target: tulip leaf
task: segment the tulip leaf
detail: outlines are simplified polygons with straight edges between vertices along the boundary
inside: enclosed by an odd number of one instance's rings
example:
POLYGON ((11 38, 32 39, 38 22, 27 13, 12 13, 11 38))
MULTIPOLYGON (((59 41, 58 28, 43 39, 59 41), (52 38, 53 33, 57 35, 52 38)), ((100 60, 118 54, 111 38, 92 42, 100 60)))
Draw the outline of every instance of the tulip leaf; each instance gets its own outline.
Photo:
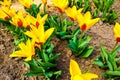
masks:
POLYGON ((86 48, 84 52, 83 50, 83 52, 80 56, 80 57, 85 58, 89 57, 92 52, 93 52, 94 48, 93 46, 90 46, 86 48))

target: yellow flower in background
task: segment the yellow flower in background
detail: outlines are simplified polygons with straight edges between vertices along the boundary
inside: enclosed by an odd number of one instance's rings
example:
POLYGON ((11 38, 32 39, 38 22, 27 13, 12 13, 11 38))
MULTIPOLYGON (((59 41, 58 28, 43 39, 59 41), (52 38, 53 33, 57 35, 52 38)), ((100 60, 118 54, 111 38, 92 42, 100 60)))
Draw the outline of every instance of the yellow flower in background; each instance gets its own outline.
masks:
POLYGON ((70 60, 70 70, 71 80, 91 80, 93 78, 98 78, 98 75, 91 73, 86 73, 82 74, 80 69, 76 61, 72 60, 70 60))
POLYGON ((120 24, 118 23, 116 23, 114 29, 114 36, 117 42, 120 42, 120 24))
POLYGON ((51 28, 45 31, 44 32, 44 27, 45 26, 41 25, 37 28, 37 27, 31 25, 31 30, 24 33, 26 34, 26 35, 33 39, 34 39, 36 44, 40 44, 40 45, 45 43, 46 41, 50 36, 53 32, 54 30, 54 28, 51 28))
POLYGON ((29 9, 30 9, 32 4, 34 3, 33 0, 19 0, 20 4, 21 4, 25 7, 29 9))
POLYGON ((77 6, 73 6, 71 9, 70 7, 65 10, 65 11, 67 15, 68 16, 69 16, 72 21, 76 20, 77 16, 78 13, 82 13, 80 12, 84 9, 82 8, 81 7, 78 11, 76 7, 77 6))
POLYGON ((41 18, 40 13, 38 13, 37 16, 37 18, 35 18, 31 16, 31 20, 32 18, 33 20, 31 23, 38 28, 40 25, 44 25, 45 23, 46 18, 47 20, 48 15, 49 14, 47 14, 42 17, 41 18))
POLYGON ((19 27, 28 27, 26 25, 26 21, 24 17, 24 15, 22 11, 23 10, 19 10, 19 12, 14 16, 12 18, 10 22, 12 24, 19 27))
POLYGON ((60 13, 64 12, 66 7, 67 7, 69 3, 68 0, 52 0, 53 4, 56 6, 60 13))
POLYGON ((77 19, 80 27, 82 30, 83 31, 87 30, 92 26, 99 21, 100 18, 91 19, 91 13, 89 11, 84 14, 85 15, 79 14, 77 15, 77 19))
POLYGON ((47 0, 42 0, 43 5, 44 4, 47 4, 47 0))
POLYGON ((0 10, 0 19, 5 20, 7 20, 11 17, 5 13, 1 8, 0 10))
POLYGON ((10 55, 11 59, 13 57, 25 57, 26 58, 25 61, 29 61, 33 58, 31 57, 35 55, 35 51, 34 47, 35 41, 34 40, 30 41, 29 38, 26 43, 25 45, 22 41, 19 45, 18 45, 20 49, 21 50, 16 51, 11 54, 10 55))
POLYGON ((9 8, 11 4, 11 0, 3 0, 5 1, 0 1, 0 3, 2 6, 7 7, 9 8))
POLYGON ((14 8, 2 7, 2 9, 7 15, 11 17, 15 16, 16 12, 14 8))

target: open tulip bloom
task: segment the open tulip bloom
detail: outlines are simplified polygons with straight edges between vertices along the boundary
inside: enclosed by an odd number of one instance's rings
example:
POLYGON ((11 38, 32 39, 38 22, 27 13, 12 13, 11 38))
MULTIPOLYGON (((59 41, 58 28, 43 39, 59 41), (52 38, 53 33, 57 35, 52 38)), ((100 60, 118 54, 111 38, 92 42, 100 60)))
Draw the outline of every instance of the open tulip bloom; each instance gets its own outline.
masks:
POLYGON ((75 61, 71 59, 70 62, 70 70, 71 80, 91 80, 93 78, 98 78, 98 75, 91 73, 86 73, 82 74, 80 69, 76 61, 75 61))
POLYGON ((53 3, 57 8, 60 13, 64 12, 66 7, 68 6, 68 0, 52 0, 53 3))
POLYGON ((120 42, 120 24, 118 23, 116 23, 114 29, 114 35, 117 42, 120 42))
POLYGON ((84 9, 82 8, 81 7, 78 11, 76 7, 77 6, 73 6, 71 9, 70 7, 65 10, 65 11, 67 15, 72 21, 76 20, 77 16, 78 13, 82 13, 80 12, 84 9))
POLYGON ((33 0, 19 0, 20 3, 25 7, 29 9, 30 9, 32 4, 33 4, 33 0))
POLYGON ((100 18, 91 19, 91 13, 89 11, 87 12, 83 15, 80 13, 78 14, 77 19, 80 27, 82 31, 86 31, 87 30, 91 27, 96 23, 98 22, 100 18))
POLYGON ((20 49, 21 50, 16 51, 11 54, 10 53, 10 57, 25 57, 26 58, 25 61, 30 61, 35 54, 34 43, 36 42, 34 40, 30 41, 29 38, 26 43, 26 44, 22 42, 18 45, 20 49))
POLYGON ((44 31, 44 26, 42 25, 43 26, 39 26, 38 28, 34 26, 31 26, 31 27, 30 31, 25 32, 26 35, 35 40, 36 44, 40 44, 40 45, 45 43, 46 41, 50 36, 53 32, 54 30, 54 28, 49 28, 48 30, 44 31))
POLYGON ((10 8, 11 2, 11 0, 3 0, 5 1, 0 1, 0 3, 2 6, 10 8))

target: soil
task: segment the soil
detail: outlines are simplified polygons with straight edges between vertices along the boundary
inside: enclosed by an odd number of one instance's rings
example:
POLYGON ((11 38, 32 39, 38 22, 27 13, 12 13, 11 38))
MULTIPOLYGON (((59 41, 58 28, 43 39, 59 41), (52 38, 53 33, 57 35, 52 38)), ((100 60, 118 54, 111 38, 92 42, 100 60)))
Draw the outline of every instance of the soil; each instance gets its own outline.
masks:
MULTIPOLYGON (((83 73, 86 70, 90 70, 88 71, 99 75, 99 79, 93 79, 96 80, 106 80, 102 75, 103 72, 104 74, 104 70, 100 69, 99 67, 92 63, 92 60, 96 59, 100 52, 99 45, 101 39, 102 41, 103 46, 104 46, 110 50, 114 47, 115 43, 114 35, 113 34, 113 30, 114 24, 102 23, 104 22, 99 21, 99 23, 98 23, 88 30, 87 34, 90 36, 93 36, 93 38, 90 43, 89 45, 93 45, 95 48, 92 54, 89 58, 83 59, 73 56, 71 50, 67 47, 68 41, 64 40, 61 40, 57 38, 53 38, 51 42, 52 43, 55 45, 54 52, 56 53, 58 52, 62 54, 57 58, 57 68, 61 70, 62 70, 62 75, 57 79, 60 80, 70 80, 69 68, 69 64, 71 58, 72 59, 76 60, 79 64, 80 67, 83 73)), ((9 58, 9 55, 13 52, 14 48, 14 40, 12 36, 11 36, 9 31, 6 31, 4 26, 2 25, 0 25, 0 80, 44 80, 44 78, 38 77, 26 77, 22 75, 28 71, 26 67, 23 63, 22 59, 18 58, 14 58, 14 59, 9 58)), ((113 6, 111 7, 115 10, 120 14, 120 4, 119 6, 120 0, 115 0, 115 2, 113 6)), ((116 21, 120 23, 120 16, 116 21)))

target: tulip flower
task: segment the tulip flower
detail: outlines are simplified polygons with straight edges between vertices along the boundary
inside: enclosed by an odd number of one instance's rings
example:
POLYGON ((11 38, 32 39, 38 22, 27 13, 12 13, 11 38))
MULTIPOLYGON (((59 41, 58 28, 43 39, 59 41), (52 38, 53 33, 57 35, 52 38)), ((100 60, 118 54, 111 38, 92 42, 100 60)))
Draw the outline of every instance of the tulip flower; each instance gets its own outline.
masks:
POLYGON ((24 33, 26 34, 26 35, 35 40, 35 43, 41 45, 45 43, 46 41, 50 36, 53 32, 54 30, 54 28, 51 28, 45 31, 44 32, 44 27, 45 26, 41 25, 37 28, 37 27, 31 25, 31 30, 24 33))
POLYGON ((92 26, 99 21, 100 18, 91 19, 91 15, 89 11, 84 14, 85 15, 79 14, 77 15, 77 19, 80 27, 82 31, 86 31, 87 30, 92 26))
POLYGON ((64 12, 66 7, 67 7, 69 3, 68 0, 52 0, 53 3, 57 8, 60 13, 64 12))
POLYGON ((117 42, 120 42, 120 24, 118 23, 116 23, 114 29, 114 36, 117 42))
POLYGON ((15 16, 16 12, 14 8, 10 8, 10 9, 7 7, 2 7, 2 9, 4 12, 5 13, 10 17, 11 17, 15 16))
POLYGON ((70 60, 70 70, 71 80, 91 80, 93 78, 98 78, 98 75, 91 73, 86 73, 82 74, 80 69, 76 61, 72 60, 70 60))
POLYGON ((76 6, 73 6, 71 9, 70 7, 65 10, 66 13, 68 17, 69 16, 72 21, 76 20, 77 16, 78 13, 82 13, 81 12, 83 9, 82 8, 78 10, 77 10, 76 6))
POLYGON ((47 0, 42 0, 43 5, 44 4, 47 4, 47 0))
POLYGON ((46 14, 45 16, 41 17, 39 12, 37 15, 37 18, 31 17, 33 20, 31 23, 38 28, 39 25, 44 25, 45 21, 46 20, 48 15, 46 14))
POLYGON ((10 16, 6 14, 3 10, 0 10, 0 19, 4 20, 8 20, 10 17, 10 16))
POLYGON ((30 61, 35 54, 34 43, 36 42, 34 40, 30 41, 29 38, 26 43, 25 45, 22 41, 19 45, 18 45, 20 49, 21 50, 16 51, 11 54, 10 55, 11 59, 13 57, 25 57, 26 58, 25 61, 30 61))
POLYGON ((29 9, 30 9, 32 4, 33 4, 33 0, 19 0, 20 3, 25 7, 29 9))
POLYGON ((24 17, 23 12, 21 10, 14 16, 13 16, 10 22, 12 24, 19 27, 27 27, 26 24, 27 26, 26 21, 24 17))
POLYGON ((3 2, 1 1, 0 0, 0 4, 5 7, 8 7, 9 8, 11 4, 11 0, 5 0, 3 2))

